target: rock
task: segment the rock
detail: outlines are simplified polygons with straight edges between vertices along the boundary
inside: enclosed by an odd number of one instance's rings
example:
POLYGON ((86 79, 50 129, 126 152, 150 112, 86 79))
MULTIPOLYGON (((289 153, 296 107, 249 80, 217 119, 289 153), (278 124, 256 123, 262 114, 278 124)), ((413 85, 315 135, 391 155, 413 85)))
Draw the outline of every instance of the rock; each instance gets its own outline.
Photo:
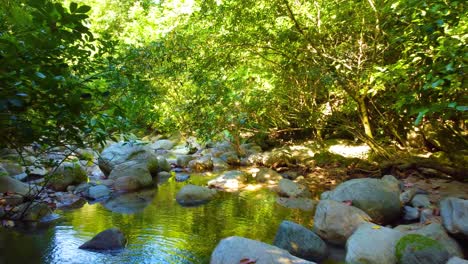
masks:
POLYGON ((429 208, 431 205, 428 195, 420 194, 416 194, 411 201, 411 204, 416 208, 429 208))
POLYGON ((270 152, 265 152, 263 155, 262 163, 267 167, 271 167, 288 166, 292 164, 292 158, 291 154, 284 150, 274 150, 270 152))
POLYGON ((36 165, 26 166, 26 171, 29 176, 40 177, 44 177, 48 174, 48 170, 45 168, 41 166, 36 165))
POLYGON ((406 221, 411 221, 419 219, 419 217, 420 213, 418 209, 413 207, 408 206, 404 206, 403 211, 404 212, 403 219, 406 221))
POLYGON ((21 195, 17 194, 13 194, 2 197, 4 200, 6 205, 15 206, 20 204, 23 203, 24 199, 25 198, 21 195))
POLYGON ((229 171, 225 172, 216 178, 212 180, 208 181, 208 186, 211 187, 222 189, 228 191, 236 191, 243 187, 248 177, 247 173, 241 171, 235 170, 231 171, 229 171))
POLYGON ((104 185, 96 185, 98 186, 93 186, 88 189, 87 197, 92 199, 95 200, 97 200, 106 197, 110 195, 110 191, 108 187, 104 185))
POLYGON ((320 199, 321 200, 328 200, 330 198, 331 192, 332 191, 326 191, 322 193, 321 192, 320 199))
POLYGON ((176 158, 176 162, 177 166, 182 167, 187 167, 189 162, 194 159, 196 158, 190 155, 177 155, 176 158))
POLYGON ((76 188, 76 186, 74 185, 69 185, 66 190, 68 192, 73 192, 76 188))
POLYGON ((445 264, 449 258, 449 254, 441 244, 435 240, 418 234, 409 234, 404 236, 397 242, 396 247, 396 255, 398 263, 405 264, 445 264))
POLYGON ((241 237, 233 236, 221 240, 212 253, 211 257, 210 264, 239 264, 243 260, 250 260, 255 261, 252 263, 261 264, 305 264, 309 263, 313 264, 314 262, 307 261, 296 257, 292 255, 287 251, 274 246, 257 241, 241 237))
POLYGON ((397 260, 395 256, 395 247, 398 241, 404 234, 398 231, 370 223, 364 223, 358 227, 348 240, 346 243, 346 248, 347 252, 346 257, 346 263, 368 263, 391 264, 395 264, 397 260))
POLYGON ((111 228, 103 231, 99 233, 94 237, 79 247, 80 249, 93 250, 112 250, 121 249, 125 247, 126 243, 126 239, 123 233, 119 229, 115 228, 111 228))
POLYGON ((156 150, 162 149, 167 150, 171 150, 173 148, 175 144, 170 140, 166 139, 162 139, 155 142, 150 145, 150 148, 156 150))
POLYGON ((314 218, 314 224, 313 231, 328 242, 340 245, 344 245, 347 240, 361 224, 371 221, 371 217, 358 208, 344 204, 345 203, 338 202, 331 200, 321 200, 317 206, 314 218))
POLYGON ((189 174, 183 173, 177 173, 175 176, 175 180, 178 182, 183 182, 189 180, 190 176, 189 174))
POLYGON ((468 264, 468 260, 463 259, 458 257, 453 257, 451 258, 450 258, 446 264, 468 264))
POLYGON ((200 172, 213 170, 213 161, 211 160, 211 156, 204 156, 197 159, 193 160, 191 160, 188 164, 188 168, 193 171, 200 172))
POLYGON ((160 172, 159 172, 157 176, 158 178, 158 183, 161 183, 166 181, 172 176, 171 173, 164 171, 160 172))
POLYGON ((158 167, 159 171, 163 171, 170 172, 171 170, 171 166, 165 157, 161 156, 158 156, 157 159, 158 163, 158 167))
POLYGON ((317 202, 311 199, 305 198, 293 198, 277 197, 276 202, 282 206, 293 209, 298 209, 300 210, 312 212, 316 206, 317 202))
POLYGON ((401 206, 399 196, 399 190, 395 189, 394 185, 382 180, 369 178, 363 178, 361 179, 355 179, 344 182, 337 186, 330 194, 329 199, 341 202, 344 201, 352 201, 353 206, 359 208, 371 216, 374 221, 381 223, 389 223, 399 218, 401 206))
POLYGON ((431 223, 436 222, 440 223, 442 222, 440 217, 433 214, 433 209, 429 209, 427 208, 420 211, 420 223, 424 223, 423 224, 427 223, 431 223))
POLYGON ((400 190, 400 182, 397 178, 392 175, 384 175, 381 179, 381 180, 386 182, 393 186, 395 189, 400 190))
POLYGON ((56 204, 57 208, 64 209, 74 209, 81 208, 85 203, 86 205, 86 200, 74 194, 68 193, 61 193, 57 192, 55 198, 57 202, 56 204))
POLYGON ((157 173, 157 167, 158 163, 156 157, 154 153, 151 149, 147 147, 137 143, 127 142, 120 142, 118 143, 114 143, 109 146, 103 150, 98 160, 99 168, 103 171, 106 176, 108 176, 114 168, 114 167, 127 161, 134 160, 147 164, 148 169, 153 173, 157 173))
POLYGON ((43 217, 51 213, 53 213, 52 212, 49 207, 45 203, 35 202, 27 202, 14 207, 13 212, 14 212, 10 218, 13 220, 31 221, 36 222, 40 220, 43 217))
POLYGON ((48 184, 51 189, 58 191, 65 191, 69 185, 74 185, 79 184, 88 180, 86 173, 82 166, 77 163, 67 162, 63 162, 51 175, 48 184))
POLYGON ((459 198, 450 197, 443 199, 440 203, 440 212, 442 217, 443 225, 448 232, 455 235, 463 235, 466 239, 468 236, 468 200, 459 199, 459 198))
POLYGON ((416 194, 417 193, 417 189, 415 188, 411 188, 405 191, 400 194, 400 200, 403 205, 406 204, 410 203, 413 198, 416 194))
POLYGON ((35 185, 24 183, 8 176, 0 176, 0 193, 12 192, 15 193, 25 196, 32 196, 36 194, 39 189, 39 187, 35 185))
POLYGON ((277 182, 284 178, 279 173, 271 169, 267 168, 260 168, 259 170, 254 177, 257 182, 262 183, 277 182))
POLYGON ((317 235, 313 232, 303 226, 290 221, 283 221, 280 226, 276 234, 275 239, 273 245, 286 250, 293 255, 307 260, 314 261, 320 261, 326 258, 328 253, 326 243, 317 235))
POLYGON ((20 181, 26 181, 28 177, 29 176, 25 173, 23 173, 15 175, 12 177, 20 181))
POLYGON ((5 177, 9 176, 9 175, 8 171, 1 166, 0 167, 0 177, 5 177))
POLYGON ((300 176, 298 172, 294 171, 287 171, 282 174, 284 178, 291 179, 289 180, 294 180, 298 177, 300 176))
MULTIPOLYGON (((0 167, 1 168, 5 169, 4 170, 9 176, 13 176, 24 173, 24 170, 22 166, 17 163, 9 161, 4 161, 0 163, 0 167)), ((1 171, 2 171, 1 169, 0 170, 1 171)))
POLYGON ((279 188, 279 194, 286 197, 297 198, 301 197, 306 198, 310 198, 311 194, 308 189, 304 186, 287 179, 281 179, 278 186, 279 188))
POLYGON ((109 179, 115 180, 114 186, 116 191, 133 191, 145 188, 153 185, 152 178, 150 172, 147 167, 147 164, 132 160, 118 165, 113 169, 109 176, 109 179))
POLYGON ((109 199, 103 203, 103 206, 113 212, 125 214, 132 214, 137 213, 142 211, 154 200, 155 190, 142 190, 144 191, 139 191, 131 193, 119 194, 115 194, 109 199))
POLYGON ((228 164, 232 166, 236 166, 240 164, 240 160, 236 152, 232 151, 231 152, 227 152, 222 154, 219 158, 226 162, 228 164))
POLYGON ((216 190, 210 189, 206 187, 199 186, 188 184, 183 187, 176 195, 176 201, 180 204, 184 206, 192 206, 201 204, 206 203, 213 199, 216 194, 216 190))
POLYGON ((398 226, 394 229, 405 233, 412 234, 419 234, 433 239, 440 242, 445 248, 449 253, 450 256, 454 256, 463 257, 463 253, 460 246, 457 241, 448 235, 442 225, 437 223, 432 223, 428 225, 420 225, 418 224, 414 225, 398 226))
POLYGON ((213 170, 217 170, 220 171, 229 169, 229 164, 225 162, 225 161, 220 158, 212 158, 213 164, 213 170))
POLYGON ((190 148, 186 147, 188 146, 182 145, 178 145, 174 147, 171 152, 174 154, 179 155, 186 155, 190 153, 190 148))

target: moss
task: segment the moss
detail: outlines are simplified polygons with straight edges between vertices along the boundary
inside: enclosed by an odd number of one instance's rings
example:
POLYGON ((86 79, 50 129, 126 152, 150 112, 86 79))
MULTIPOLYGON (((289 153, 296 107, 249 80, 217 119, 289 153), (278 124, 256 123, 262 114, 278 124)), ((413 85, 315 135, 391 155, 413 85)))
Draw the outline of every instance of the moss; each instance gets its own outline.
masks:
POLYGON ((409 249, 414 252, 414 251, 418 251, 423 250, 428 248, 432 248, 443 249, 442 245, 437 241, 422 235, 416 234, 409 234, 404 236, 400 239, 396 245, 396 257, 399 263, 401 263, 402 258, 405 252, 409 249))

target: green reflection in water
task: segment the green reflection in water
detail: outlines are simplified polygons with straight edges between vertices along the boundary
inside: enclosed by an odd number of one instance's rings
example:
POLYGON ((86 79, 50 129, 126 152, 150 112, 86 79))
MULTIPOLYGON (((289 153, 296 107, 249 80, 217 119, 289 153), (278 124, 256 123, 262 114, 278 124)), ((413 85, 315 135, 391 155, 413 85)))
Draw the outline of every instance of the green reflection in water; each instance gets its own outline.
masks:
MULTIPOLYGON (((268 189, 239 193, 219 193, 216 199, 204 205, 196 207, 181 207, 175 200, 176 193, 187 183, 178 183, 170 180, 156 189, 122 196, 102 204, 86 205, 78 210, 58 212, 64 217, 61 222, 40 234, 27 234, 10 231, 0 231, 0 251, 5 263, 87 263, 178 263, 208 263, 211 252, 219 241, 225 237, 235 235, 272 243, 279 224, 286 219, 311 227, 312 215, 308 212, 284 208, 276 204, 276 194, 268 189), (128 245, 125 250, 111 254, 104 254, 79 250, 78 246, 99 232, 110 227, 118 227, 128 236, 128 245), (21 262, 22 256, 32 256, 38 262, 21 262)), ((191 183, 202 185, 213 176, 192 176, 191 183)))

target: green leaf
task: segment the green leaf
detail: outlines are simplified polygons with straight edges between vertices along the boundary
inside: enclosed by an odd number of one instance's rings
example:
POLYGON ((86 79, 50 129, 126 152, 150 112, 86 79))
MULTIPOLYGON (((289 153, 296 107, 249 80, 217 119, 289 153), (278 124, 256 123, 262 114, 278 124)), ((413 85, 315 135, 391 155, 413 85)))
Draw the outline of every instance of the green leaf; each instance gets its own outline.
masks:
POLYGON ((468 111, 468 106, 457 106, 455 109, 459 111, 468 111))
POLYGON ((74 2, 73 2, 71 3, 70 4, 70 12, 73 13, 77 10, 78 4, 74 2))
POLYGON ((44 74, 40 72, 36 72, 35 75, 40 78, 43 79, 47 78, 46 77, 46 75, 44 75, 44 74))
POLYGON ((429 110, 429 109, 426 108, 421 111, 419 113, 414 123, 416 125, 414 126, 418 126, 421 123, 422 119, 429 110))
POLYGON ((76 11, 76 13, 86 13, 91 10, 91 7, 86 5, 82 5, 84 6, 80 6, 76 11))

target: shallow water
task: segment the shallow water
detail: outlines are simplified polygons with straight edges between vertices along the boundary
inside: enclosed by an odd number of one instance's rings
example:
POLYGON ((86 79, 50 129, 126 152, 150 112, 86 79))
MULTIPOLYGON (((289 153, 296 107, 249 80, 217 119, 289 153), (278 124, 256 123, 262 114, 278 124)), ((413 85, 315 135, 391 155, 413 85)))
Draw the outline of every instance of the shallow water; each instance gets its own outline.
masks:
MULTIPOLYGON (((0 229, 0 264, 19 263, 155 263, 208 263, 211 252, 222 238, 235 235, 272 243, 279 224, 284 220, 291 220, 309 227, 313 224, 311 212, 303 212, 296 209, 287 209, 275 203, 276 193, 267 189, 238 193, 222 193, 214 200, 207 204, 196 207, 182 207, 175 200, 176 192, 186 184, 171 180, 160 185, 157 189, 117 198, 105 203, 88 204, 77 210, 56 212, 63 217, 58 222, 46 228, 28 232, 0 229), (110 227, 119 227, 128 237, 128 246, 122 251, 102 253, 93 252, 77 249, 81 244, 90 239, 99 232, 110 227)), ((204 184, 211 177, 197 176, 190 178, 193 184, 204 184)))

